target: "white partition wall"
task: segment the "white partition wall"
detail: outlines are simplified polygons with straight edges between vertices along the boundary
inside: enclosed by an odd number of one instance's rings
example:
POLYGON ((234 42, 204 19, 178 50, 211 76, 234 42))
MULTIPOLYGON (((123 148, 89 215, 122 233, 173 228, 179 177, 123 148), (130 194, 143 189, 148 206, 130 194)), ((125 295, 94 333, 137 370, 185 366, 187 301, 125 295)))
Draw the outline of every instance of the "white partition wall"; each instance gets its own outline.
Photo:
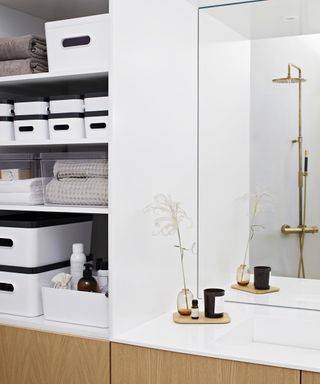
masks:
MULTIPOLYGON (((113 36, 114 46, 113 69, 110 75, 114 132, 111 145, 110 196, 110 250, 112 326, 115 335, 174 308, 177 293, 182 287, 181 273, 178 254, 174 246, 177 240, 172 237, 153 237, 153 220, 142 211, 156 193, 168 193, 181 202, 193 220, 193 228, 188 228, 184 234, 188 247, 196 238, 196 157, 197 91, 197 8, 184 0, 115 0, 110 8, 113 20, 113 36)), ((196 285, 196 255, 186 255, 188 286, 195 291, 196 285)))

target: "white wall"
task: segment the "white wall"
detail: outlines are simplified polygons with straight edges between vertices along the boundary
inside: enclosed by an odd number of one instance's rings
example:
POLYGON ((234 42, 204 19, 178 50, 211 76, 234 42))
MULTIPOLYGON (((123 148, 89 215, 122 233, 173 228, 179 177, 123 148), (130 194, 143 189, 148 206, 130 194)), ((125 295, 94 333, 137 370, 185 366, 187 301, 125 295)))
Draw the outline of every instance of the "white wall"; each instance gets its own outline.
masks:
MULTIPOLYGON (((298 190, 297 183, 298 161, 298 149, 297 144, 292 145, 290 141, 298 136, 298 85, 274 85, 271 80, 276 77, 285 77, 287 72, 287 63, 294 63, 302 67, 304 77, 308 80, 303 86, 303 125, 304 147, 310 151, 310 176, 308 180, 308 200, 307 225, 320 225, 320 206, 319 202, 320 190, 320 147, 319 134, 320 112, 319 103, 320 77, 319 73, 320 63, 320 35, 310 35, 275 39, 257 40, 252 42, 252 57, 251 132, 251 190, 258 188, 268 191, 273 197, 273 205, 260 214, 259 220, 267 229, 258 233, 252 244, 250 252, 251 258, 251 265, 266 264, 271 265, 274 275, 297 276, 298 260, 298 240, 296 236, 285 236, 280 233, 280 228, 284 223, 295 227, 298 223, 298 190)), ((320 235, 307 235, 305 245, 305 264, 307 278, 320 278, 320 235)))
POLYGON ((0 37, 15 36, 30 34, 35 34, 44 35, 44 21, 39 18, 34 17, 18 11, 0 5, 0 37))
MULTIPOLYGON (((185 0, 114 0, 110 10, 113 20, 113 68, 110 75, 114 131, 111 148, 110 202, 110 257, 112 313, 113 333, 117 334, 175 308, 176 296, 182 285, 178 253, 174 246, 176 238, 153 237, 153 220, 142 211, 156 193, 168 193, 181 202, 194 221, 193 228, 184 233, 187 246, 196 240, 196 222, 197 98, 197 9, 185 0)), ((194 292, 196 287, 196 256, 188 255, 186 259, 187 267, 188 285, 194 292)))
POLYGON ((250 42, 237 33, 207 14, 205 10, 200 10, 200 62, 199 151, 199 244, 200 266, 200 290, 206 287, 223 285, 230 282, 230 274, 234 277, 237 267, 241 264, 245 249, 248 232, 248 202, 239 201, 241 197, 249 191, 249 138, 250 116, 250 42))

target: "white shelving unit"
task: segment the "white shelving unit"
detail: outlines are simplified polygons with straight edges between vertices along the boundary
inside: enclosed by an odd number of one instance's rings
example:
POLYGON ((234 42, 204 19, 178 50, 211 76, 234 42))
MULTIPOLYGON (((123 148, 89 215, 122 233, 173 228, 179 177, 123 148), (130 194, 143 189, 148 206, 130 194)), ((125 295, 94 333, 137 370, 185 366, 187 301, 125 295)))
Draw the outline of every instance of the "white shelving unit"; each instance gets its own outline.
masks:
POLYGON ((25 205, 5 205, 1 204, 0 207, 0 211, 21 211, 25 212, 29 211, 38 212, 65 212, 74 213, 93 214, 97 214, 108 215, 109 211, 108 208, 102 207, 95 207, 87 206, 89 207, 69 206, 55 206, 35 205, 31 206, 25 205))
POLYGON ((39 146, 43 147, 44 146, 52 146, 73 145, 93 145, 108 144, 108 142, 104 140, 96 139, 95 140, 89 139, 83 138, 85 139, 80 139, 65 141, 59 141, 47 140, 43 141, 23 142, 13 141, 5 142, 1 142, 0 140, 0 147, 22 147, 39 146))

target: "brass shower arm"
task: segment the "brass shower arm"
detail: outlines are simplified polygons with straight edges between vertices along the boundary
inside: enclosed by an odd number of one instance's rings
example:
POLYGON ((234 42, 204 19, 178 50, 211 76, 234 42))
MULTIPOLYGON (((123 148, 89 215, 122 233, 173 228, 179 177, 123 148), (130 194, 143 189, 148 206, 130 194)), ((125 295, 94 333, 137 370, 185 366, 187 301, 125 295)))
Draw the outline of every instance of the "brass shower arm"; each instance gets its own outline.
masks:
POLYGON ((296 65, 294 64, 288 64, 288 77, 291 78, 291 68, 295 68, 298 72, 299 74, 299 78, 303 77, 302 76, 302 69, 296 65))

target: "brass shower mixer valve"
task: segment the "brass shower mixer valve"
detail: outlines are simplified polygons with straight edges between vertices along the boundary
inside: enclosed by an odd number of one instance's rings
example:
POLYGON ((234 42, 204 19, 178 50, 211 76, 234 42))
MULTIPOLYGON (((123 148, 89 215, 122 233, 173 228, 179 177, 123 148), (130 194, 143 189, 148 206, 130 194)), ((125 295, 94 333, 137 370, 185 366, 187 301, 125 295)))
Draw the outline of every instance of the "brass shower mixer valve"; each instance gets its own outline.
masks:
POLYGON ((304 232, 305 234, 309 233, 310 234, 315 234, 319 232, 319 228, 317 226, 307 227, 300 226, 298 227, 292 227, 286 224, 285 224, 281 227, 281 231, 282 233, 287 235, 292 234, 301 234, 304 232))

